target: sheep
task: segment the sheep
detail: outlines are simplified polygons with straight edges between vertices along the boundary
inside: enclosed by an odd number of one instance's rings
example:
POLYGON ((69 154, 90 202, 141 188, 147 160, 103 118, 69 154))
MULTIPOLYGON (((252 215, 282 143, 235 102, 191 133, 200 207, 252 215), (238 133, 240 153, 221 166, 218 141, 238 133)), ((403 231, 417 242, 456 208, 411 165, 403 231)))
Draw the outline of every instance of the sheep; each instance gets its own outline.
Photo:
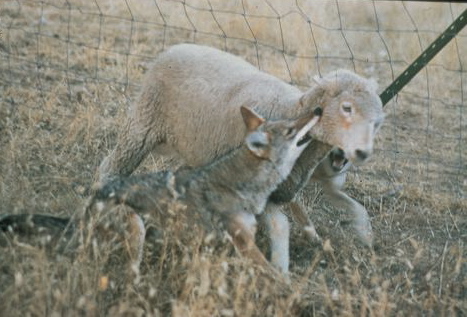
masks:
POLYGON ((366 209, 342 191, 342 181, 349 166, 348 161, 354 164, 362 164, 372 155, 374 137, 384 118, 381 101, 376 92, 377 86, 373 80, 368 80, 346 70, 338 70, 316 80, 316 84, 305 92, 261 71, 241 58, 214 48, 192 44, 179 44, 170 48, 158 56, 146 77, 139 99, 129 110, 125 126, 120 131, 116 147, 100 164, 96 177, 100 183, 117 175, 129 175, 135 170, 150 151, 154 150, 160 154, 169 153, 177 156, 188 166, 200 166, 214 160, 242 143, 243 127, 238 111, 239 107, 248 105, 267 119, 290 119, 305 115, 318 106, 324 109, 320 124, 314 127, 311 132, 315 137, 299 159, 287 180, 273 193, 266 207, 266 213, 262 220, 271 231, 275 227, 276 236, 271 236, 271 255, 273 264, 283 272, 288 272, 289 226, 287 218, 281 211, 281 206, 294 200, 296 195, 310 179, 320 182, 331 203, 337 198, 337 207, 348 207, 355 217, 354 225, 361 240, 367 245, 371 245, 371 226, 366 209), (334 159, 330 153, 338 154, 345 159, 334 159))

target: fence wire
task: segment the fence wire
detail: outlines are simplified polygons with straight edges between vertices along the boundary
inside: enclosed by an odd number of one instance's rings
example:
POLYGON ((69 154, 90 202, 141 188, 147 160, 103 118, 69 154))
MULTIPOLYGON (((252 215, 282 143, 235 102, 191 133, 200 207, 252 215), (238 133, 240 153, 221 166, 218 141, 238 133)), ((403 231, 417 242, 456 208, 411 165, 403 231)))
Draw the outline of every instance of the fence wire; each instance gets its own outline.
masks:
MULTIPOLYGON (((112 102, 106 91, 110 89, 127 103, 134 101, 144 74, 157 54, 173 44, 187 42, 210 45, 241 56, 259 68, 303 89, 309 87, 312 77, 340 68, 350 69, 364 76, 376 78, 382 91, 466 8, 467 4, 395 1, 351 0, 316 1, 242 0, 229 1, 215 0, 131 0, 7 1, 0 8, 0 73, 2 107, 10 110, 19 107, 37 108, 46 111, 56 107, 68 107, 64 102, 56 103, 52 95, 64 92, 69 100, 80 99, 91 91, 96 103, 104 107, 112 102), (37 96, 34 102, 27 102, 26 95, 37 96)), ((467 155, 466 132, 467 53, 467 31, 463 31, 386 106, 387 120, 376 142, 377 150, 371 162, 357 169, 352 179, 366 183, 367 187, 383 194, 410 190, 457 200, 467 198, 467 155)))

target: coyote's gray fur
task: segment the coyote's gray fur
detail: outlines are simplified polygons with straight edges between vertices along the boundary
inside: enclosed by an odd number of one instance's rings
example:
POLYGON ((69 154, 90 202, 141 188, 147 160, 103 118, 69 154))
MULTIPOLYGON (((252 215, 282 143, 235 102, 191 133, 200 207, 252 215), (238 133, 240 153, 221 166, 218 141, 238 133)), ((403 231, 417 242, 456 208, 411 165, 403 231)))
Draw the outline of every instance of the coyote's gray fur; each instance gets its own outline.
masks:
POLYGON ((162 153, 178 154, 187 165, 200 166, 209 163, 243 142, 243 130, 238 108, 243 105, 250 105, 261 115, 268 119, 291 119, 309 113, 318 105, 324 109, 321 125, 314 127, 313 134, 326 134, 325 143, 319 138, 311 143, 294 168, 290 177, 273 195, 268 205, 265 220, 271 230, 275 230, 275 235, 271 234, 272 263, 283 271, 288 272, 288 242, 289 230, 287 218, 280 212, 280 204, 292 201, 297 193, 311 177, 322 184, 330 202, 353 213, 355 217, 354 223, 362 241, 371 245, 371 227, 366 209, 341 191, 348 159, 353 163, 362 163, 372 154, 374 136, 384 118, 380 97, 376 94, 377 84, 348 71, 336 71, 316 80, 316 85, 305 92, 257 69, 240 58, 213 48, 189 44, 180 44, 172 47, 159 55, 146 78, 140 98, 130 109, 126 125, 121 132, 115 150, 100 164, 98 179, 102 181, 117 175, 129 175, 134 171, 149 152, 154 149, 162 153), (337 147, 333 152, 339 159, 328 156, 331 146, 337 147))
POLYGON ((180 170, 174 173, 170 171, 116 178, 97 190, 90 204, 90 209, 102 210, 121 203, 132 207, 137 213, 157 216, 161 213, 167 215, 168 205, 174 199, 186 206, 185 214, 196 223, 200 223, 208 232, 217 231, 221 228, 225 229, 230 235, 234 244, 239 252, 251 258, 259 264, 267 266, 268 262, 255 244, 256 221, 255 216, 263 212, 269 196, 289 174, 296 160, 311 140, 307 133, 316 125, 322 110, 318 108, 310 115, 294 120, 266 121, 247 107, 241 107, 242 116, 248 131, 244 144, 239 148, 206 166, 190 170, 180 170))
MULTIPOLYGON (((87 209, 88 214, 95 211, 104 212, 116 205, 122 204, 131 207, 134 211, 161 219, 169 215, 170 204, 175 200, 187 207, 184 212, 193 224, 200 224, 203 229, 209 232, 219 230, 219 225, 227 230, 239 252, 251 258, 259 264, 268 266, 268 263, 255 244, 256 216, 262 212, 270 194, 288 175, 298 157, 310 141, 309 131, 319 120, 322 110, 317 107, 313 113, 295 120, 266 121, 250 109, 242 106, 241 113, 248 131, 244 145, 211 164, 192 170, 181 170, 175 173, 169 171, 137 175, 126 178, 117 178, 98 189, 91 199, 87 209)), ((130 251, 134 264, 140 264, 142 252, 142 241, 138 238, 144 235, 144 227, 140 227, 142 233, 134 235, 137 243, 132 242, 130 251)), ((36 219, 38 224, 46 226, 58 222, 63 230, 72 222, 64 219, 35 215, 30 217, 30 221, 36 219)), ((25 225, 22 221, 28 217, 10 216, 0 222, 0 227, 12 231, 19 229, 25 225)), ((137 229, 142 220, 137 217, 131 217, 126 220, 133 224, 128 227, 137 229)))

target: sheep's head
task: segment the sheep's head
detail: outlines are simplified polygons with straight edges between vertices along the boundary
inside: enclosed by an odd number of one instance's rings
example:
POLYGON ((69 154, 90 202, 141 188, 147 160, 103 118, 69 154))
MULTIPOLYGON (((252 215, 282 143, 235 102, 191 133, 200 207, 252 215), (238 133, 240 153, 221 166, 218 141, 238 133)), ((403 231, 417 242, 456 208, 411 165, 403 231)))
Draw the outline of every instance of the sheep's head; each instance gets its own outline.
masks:
POLYGON ((355 164, 362 163, 372 154, 374 137, 384 119, 384 114, 382 108, 382 103, 376 91, 378 86, 375 81, 363 78, 349 71, 339 70, 316 80, 317 85, 305 93, 300 100, 302 106, 312 109, 319 105, 323 110, 323 115, 319 122, 310 131, 311 136, 316 139, 342 149, 348 159, 355 164))

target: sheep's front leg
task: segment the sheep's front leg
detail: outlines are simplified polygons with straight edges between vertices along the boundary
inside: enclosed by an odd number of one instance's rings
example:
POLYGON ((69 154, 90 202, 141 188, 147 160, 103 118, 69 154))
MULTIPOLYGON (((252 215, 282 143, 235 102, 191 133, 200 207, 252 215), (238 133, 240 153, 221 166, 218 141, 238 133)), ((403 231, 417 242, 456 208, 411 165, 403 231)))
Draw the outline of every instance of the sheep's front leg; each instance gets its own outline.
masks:
POLYGON ((116 146, 108 156, 103 159, 98 169, 96 180, 101 183, 106 182, 113 177, 117 175, 124 176, 130 175, 141 163, 150 151, 154 149, 156 145, 161 143, 164 136, 162 124, 157 124, 153 121, 153 117, 150 105, 146 105, 148 109, 139 109, 131 111, 127 117, 125 125, 119 134, 116 146))
POLYGON ((281 211, 281 206, 272 202, 268 202, 265 213, 262 218, 265 224, 270 241, 271 257, 271 264, 282 273, 287 274, 289 269, 289 244, 290 228, 288 218, 281 211))
POLYGON ((353 226, 357 234, 360 241, 366 246, 371 247, 373 238, 372 228, 367 210, 359 203, 346 194, 343 189, 346 179, 347 172, 352 164, 344 161, 345 157, 342 151, 338 149, 333 149, 329 155, 318 165, 313 174, 312 180, 320 183, 323 189, 323 193, 326 199, 333 207, 351 214, 352 218, 353 226))
POLYGON ((345 173, 335 177, 320 180, 323 187, 323 194, 334 207, 351 213, 353 226, 361 243, 368 247, 371 247, 373 242, 373 233, 370 219, 366 208, 345 193, 341 190, 343 183, 345 180, 345 173))

